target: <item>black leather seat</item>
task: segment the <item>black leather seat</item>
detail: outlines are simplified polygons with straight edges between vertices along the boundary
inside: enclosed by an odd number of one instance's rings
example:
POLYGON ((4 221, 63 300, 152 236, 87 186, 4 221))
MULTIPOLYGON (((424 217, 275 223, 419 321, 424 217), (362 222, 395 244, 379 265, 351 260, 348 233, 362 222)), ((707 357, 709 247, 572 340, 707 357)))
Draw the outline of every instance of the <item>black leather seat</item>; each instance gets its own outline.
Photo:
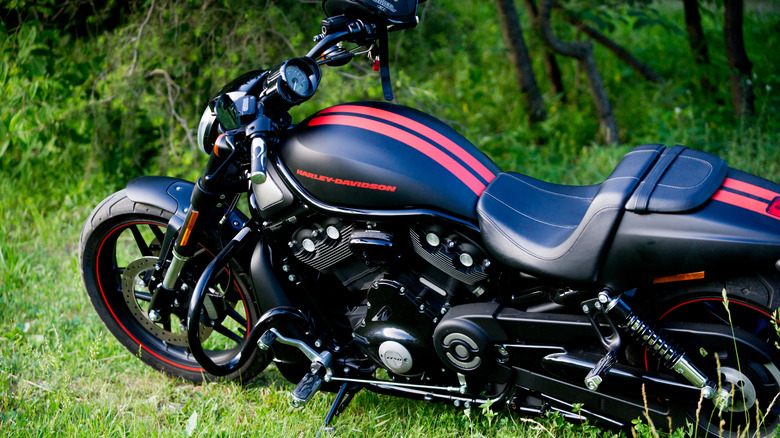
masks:
POLYGON ((635 148, 625 156, 605 182, 592 186, 570 186, 547 183, 516 173, 508 172, 499 174, 484 191, 477 205, 479 223, 485 244, 492 256, 506 264, 528 273, 540 276, 552 276, 577 282, 594 281, 608 240, 611 236, 629 197, 665 148, 660 145, 644 145, 635 148))
POLYGON ((717 156, 678 145, 664 150, 654 166, 642 180, 627 203, 625 210, 641 214, 650 213, 676 213, 688 211, 698 207, 706 202, 720 187, 728 173, 728 166, 726 162, 717 156))

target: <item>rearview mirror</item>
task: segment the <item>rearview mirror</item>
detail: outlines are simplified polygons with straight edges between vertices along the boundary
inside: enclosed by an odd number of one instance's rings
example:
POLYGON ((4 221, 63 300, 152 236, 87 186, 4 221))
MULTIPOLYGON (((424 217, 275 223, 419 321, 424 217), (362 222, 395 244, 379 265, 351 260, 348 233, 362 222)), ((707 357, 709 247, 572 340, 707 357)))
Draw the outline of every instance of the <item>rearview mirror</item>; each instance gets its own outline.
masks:
POLYGON ((215 99, 214 107, 218 121, 227 130, 232 130, 238 128, 240 124, 239 116, 237 108, 233 100, 227 94, 223 94, 215 99))

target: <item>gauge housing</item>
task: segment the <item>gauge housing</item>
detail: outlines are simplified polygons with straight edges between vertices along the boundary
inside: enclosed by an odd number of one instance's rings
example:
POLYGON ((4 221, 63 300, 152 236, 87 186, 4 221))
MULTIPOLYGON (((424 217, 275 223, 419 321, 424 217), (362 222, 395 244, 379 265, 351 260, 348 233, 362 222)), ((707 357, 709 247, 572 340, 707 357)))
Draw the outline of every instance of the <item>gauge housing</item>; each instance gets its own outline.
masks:
POLYGON ((259 98, 266 112, 276 113, 286 111, 310 98, 315 92, 320 81, 321 73, 317 63, 307 57, 287 59, 277 68, 271 71, 265 80, 265 87, 259 98))

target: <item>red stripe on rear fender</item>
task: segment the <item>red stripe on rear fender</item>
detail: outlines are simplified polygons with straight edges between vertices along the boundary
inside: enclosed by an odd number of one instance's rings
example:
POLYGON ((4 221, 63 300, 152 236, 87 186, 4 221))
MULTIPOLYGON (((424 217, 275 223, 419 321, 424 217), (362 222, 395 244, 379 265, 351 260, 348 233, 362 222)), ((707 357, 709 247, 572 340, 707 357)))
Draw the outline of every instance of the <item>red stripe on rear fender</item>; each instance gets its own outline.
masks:
POLYGON ((483 192, 486 186, 479 181, 473 174, 442 151, 424 140, 408 132, 387 124, 374 120, 362 117, 342 115, 318 116, 308 122, 310 126, 325 125, 336 125, 349 126, 374 132, 391 138, 415 149, 432 159, 445 168, 464 183, 478 196, 483 192))
POLYGON ((765 199, 771 202, 774 199, 780 195, 780 194, 745 182, 730 178, 726 178, 723 183, 723 187, 726 187, 732 189, 765 199))
POLYGON ((721 202, 755 212, 780 221, 780 218, 767 213, 768 203, 760 201, 728 191, 720 190, 712 196, 713 200, 721 202))
POLYGON ((494 179, 495 175, 473 156, 450 139, 438 132, 414 120, 392 112, 375 108, 355 105, 341 105, 320 111, 320 114, 334 112, 344 112, 371 116, 398 124, 426 137, 443 147, 465 163, 488 183, 494 179))

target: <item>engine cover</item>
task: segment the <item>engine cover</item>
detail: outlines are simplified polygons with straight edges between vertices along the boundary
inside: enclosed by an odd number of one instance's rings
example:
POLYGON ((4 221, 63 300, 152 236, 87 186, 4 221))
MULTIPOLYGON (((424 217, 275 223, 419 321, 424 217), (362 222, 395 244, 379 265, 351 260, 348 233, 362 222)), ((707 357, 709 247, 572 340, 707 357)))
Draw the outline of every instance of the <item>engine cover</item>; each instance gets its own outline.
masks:
POLYGON ((439 362, 431 345, 431 339, 435 323, 440 315, 442 303, 437 303, 438 295, 425 290, 421 293, 414 293, 398 281, 381 280, 374 283, 368 292, 365 316, 357 324, 354 330, 354 338, 366 354, 379 365, 396 374, 410 377, 421 375, 430 369, 431 364, 439 362))
POLYGON ((495 367, 497 357, 493 347, 494 343, 506 339, 506 333, 493 316, 498 311, 499 303, 475 303, 471 304, 453 307, 437 326, 433 335, 433 342, 436 352, 443 363, 456 372, 468 375, 474 375, 488 373, 495 367))

